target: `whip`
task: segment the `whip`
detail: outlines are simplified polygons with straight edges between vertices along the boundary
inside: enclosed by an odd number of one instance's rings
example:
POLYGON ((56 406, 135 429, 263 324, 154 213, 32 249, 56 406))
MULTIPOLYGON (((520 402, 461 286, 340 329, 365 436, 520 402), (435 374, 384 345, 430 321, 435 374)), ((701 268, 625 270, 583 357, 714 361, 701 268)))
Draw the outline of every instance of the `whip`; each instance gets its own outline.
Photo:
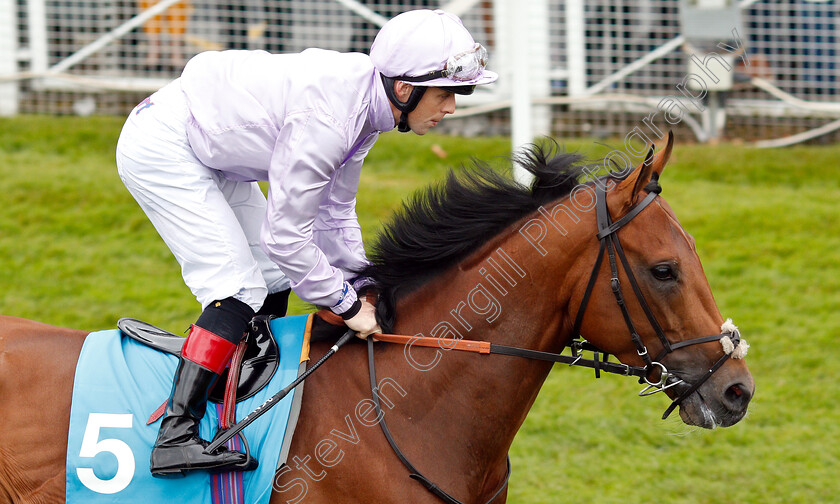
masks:
POLYGON ((355 331, 349 329, 331 348, 327 353, 312 366, 291 383, 261 404, 240 421, 228 429, 218 432, 213 441, 205 448, 204 453, 207 454, 211 453, 217 449, 240 432, 268 410, 277 404, 292 390, 302 382, 336 352, 355 335, 355 331))

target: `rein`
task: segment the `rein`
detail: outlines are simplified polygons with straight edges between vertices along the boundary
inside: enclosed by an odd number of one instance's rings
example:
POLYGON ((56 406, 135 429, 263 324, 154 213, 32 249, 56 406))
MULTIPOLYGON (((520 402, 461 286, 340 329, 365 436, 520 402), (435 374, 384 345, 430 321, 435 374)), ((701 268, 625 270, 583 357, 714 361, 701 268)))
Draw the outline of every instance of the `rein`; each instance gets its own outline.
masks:
POLYGON ((638 366, 631 366, 618 362, 609 362, 609 355, 585 340, 574 340, 568 346, 571 350, 571 356, 558 353, 545 352, 504 345, 499 345, 484 341, 389 334, 374 334, 370 336, 379 341, 409 346, 428 347, 438 347, 444 350, 457 350, 482 354, 495 354, 512 356, 590 368, 595 370, 596 378, 600 378, 600 371, 627 376, 636 376, 643 379, 647 374, 647 368, 638 366), (581 351, 589 351, 593 353, 593 359, 583 358, 581 351))

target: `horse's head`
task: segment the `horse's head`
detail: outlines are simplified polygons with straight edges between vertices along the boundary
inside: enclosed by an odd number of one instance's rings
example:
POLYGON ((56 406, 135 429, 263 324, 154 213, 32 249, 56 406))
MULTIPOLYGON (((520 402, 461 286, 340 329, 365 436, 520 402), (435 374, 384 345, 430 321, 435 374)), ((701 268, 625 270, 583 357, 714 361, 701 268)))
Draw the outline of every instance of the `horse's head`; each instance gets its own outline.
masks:
POLYGON ((590 266, 600 258, 601 263, 597 270, 584 267, 594 278, 584 275, 577 279, 576 292, 584 293, 589 286, 591 295, 580 294, 580 304, 586 311, 579 313, 579 333, 601 349, 614 355, 625 364, 648 367, 650 382, 661 382, 658 386, 679 404, 681 417, 685 423, 708 428, 731 425, 743 418, 754 391, 754 382, 743 359, 747 346, 739 337, 736 327, 722 317, 714 300, 691 236, 682 228, 672 210, 658 194, 660 187, 658 181, 671 153, 674 138, 669 134, 668 144, 655 155, 652 147, 644 162, 621 181, 602 180, 599 197, 606 199, 606 204, 598 203, 600 249, 593 244, 579 260, 590 266), (614 270, 618 272, 618 282, 612 280, 614 270), (635 341, 631 334, 634 329, 638 336, 635 341), (617 299, 625 301, 626 310, 617 299))

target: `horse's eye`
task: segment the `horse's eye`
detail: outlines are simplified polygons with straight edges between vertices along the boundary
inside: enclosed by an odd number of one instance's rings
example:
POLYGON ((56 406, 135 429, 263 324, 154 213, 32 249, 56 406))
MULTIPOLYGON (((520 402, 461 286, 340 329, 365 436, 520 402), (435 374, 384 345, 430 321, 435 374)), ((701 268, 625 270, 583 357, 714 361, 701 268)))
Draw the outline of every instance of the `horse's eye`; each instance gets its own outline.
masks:
POLYGON ((662 265, 658 265, 651 268, 651 272, 654 278, 660 281, 671 281, 676 280, 676 274, 674 270, 671 265, 663 264, 662 265))

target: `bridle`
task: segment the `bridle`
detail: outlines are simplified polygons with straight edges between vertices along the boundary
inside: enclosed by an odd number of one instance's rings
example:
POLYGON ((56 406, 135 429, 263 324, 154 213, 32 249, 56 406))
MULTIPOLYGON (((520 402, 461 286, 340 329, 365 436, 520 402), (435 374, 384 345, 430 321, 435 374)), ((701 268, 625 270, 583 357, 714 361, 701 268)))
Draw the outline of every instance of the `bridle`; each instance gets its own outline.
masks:
POLYGON ((619 240, 618 231, 632 220, 657 198, 661 189, 657 181, 658 175, 654 174, 651 183, 646 187, 648 194, 620 219, 613 222, 607 206, 607 190, 605 184, 595 184, 596 204, 596 211, 600 249, 576 317, 572 334, 579 335, 585 311, 606 253, 611 269, 610 285, 639 356, 645 364, 642 379, 648 385, 638 394, 645 396, 660 392, 684 383, 684 380, 674 377, 661 362, 664 357, 681 348, 709 342, 720 341, 724 348, 724 354, 706 373, 674 399, 661 418, 666 420, 673 410, 710 378, 733 354, 733 350, 739 347, 741 340, 739 330, 730 324, 731 331, 672 343, 668 340, 645 298, 633 273, 619 240), (654 358, 652 358, 637 331, 626 304, 618 274, 618 263, 616 256, 622 265, 636 298, 663 347, 662 351, 654 358), (656 382, 652 382, 648 379, 657 369, 660 373, 660 379, 656 382), (729 339, 731 346, 723 343, 723 339, 729 339))
MULTIPOLYGON (((698 344, 720 341, 725 353, 706 373, 674 399, 661 418, 666 419, 674 409, 706 382, 730 357, 743 358, 749 345, 742 341, 738 329, 728 320, 723 324, 720 334, 696 338, 673 343, 668 340, 645 298, 631 269, 618 237, 618 231, 630 222, 657 198, 661 190, 656 173, 646 188, 649 194, 617 221, 613 222, 607 205, 607 190, 604 184, 595 184, 597 224, 600 248, 575 320, 572 334, 579 336, 584 314, 606 254, 611 270, 610 285, 638 354, 646 365, 634 366, 609 361, 609 355, 585 340, 575 339, 569 345, 572 356, 495 344, 485 341, 386 334, 375 334, 368 338, 368 354, 371 390, 379 423, 386 438, 397 456, 410 472, 410 477, 420 482, 432 493, 448 504, 462 504, 424 476, 413 466, 396 444, 385 421, 378 396, 373 347, 373 339, 410 346, 436 347, 484 354, 498 354, 593 368, 597 379, 601 371, 629 376, 638 376, 640 383, 648 384, 638 395, 648 396, 685 383, 685 381, 671 374, 661 360, 669 354, 679 349, 698 344), (636 297, 664 349, 653 359, 636 328, 626 304, 618 274, 618 261, 620 261, 636 297), (593 359, 582 358, 582 351, 593 352, 593 359), (660 372, 659 381, 651 381, 650 377, 656 371, 660 372)), ((501 485, 486 504, 492 503, 506 488, 511 470, 508 456, 506 475, 501 485)))

